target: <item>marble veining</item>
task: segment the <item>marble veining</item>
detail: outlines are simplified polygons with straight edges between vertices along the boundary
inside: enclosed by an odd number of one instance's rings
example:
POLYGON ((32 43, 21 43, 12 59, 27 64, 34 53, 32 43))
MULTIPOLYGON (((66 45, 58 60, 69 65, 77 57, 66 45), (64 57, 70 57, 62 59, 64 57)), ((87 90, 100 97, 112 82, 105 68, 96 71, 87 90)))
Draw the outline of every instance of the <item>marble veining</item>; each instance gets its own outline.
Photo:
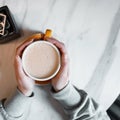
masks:
POLYGON ((112 64, 115 57, 116 50, 117 48, 115 46, 116 40, 118 40, 117 38, 119 30, 120 30, 120 8, 119 8, 113 20, 113 21, 110 31, 107 44, 106 45, 105 49, 102 56, 101 57, 95 70, 93 74, 91 79, 86 86, 86 91, 88 91, 93 97, 94 92, 98 87, 101 89, 98 89, 95 99, 99 100, 102 88, 104 85, 105 80, 105 76, 106 76, 108 71, 109 71, 111 64, 112 64), (90 93, 90 91, 91 91, 89 87, 89 86, 93 86, 94 91, 92 91, 93 93, 90 93), (99 82, 96 82, 97 81, 99 82))

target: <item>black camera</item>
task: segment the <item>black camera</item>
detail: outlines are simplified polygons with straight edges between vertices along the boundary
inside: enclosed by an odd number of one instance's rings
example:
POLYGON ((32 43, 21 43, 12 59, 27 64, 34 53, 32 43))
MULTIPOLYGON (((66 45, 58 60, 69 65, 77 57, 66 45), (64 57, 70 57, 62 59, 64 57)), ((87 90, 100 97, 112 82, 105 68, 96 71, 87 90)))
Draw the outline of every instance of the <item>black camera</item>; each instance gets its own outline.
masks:
POLYGON ((0 43, 3 43, 8 42, 17 38, 20 37, 20 32, 15 22, 15 21, 12 16, 7 6, 4 6, 0 8, 0 43))

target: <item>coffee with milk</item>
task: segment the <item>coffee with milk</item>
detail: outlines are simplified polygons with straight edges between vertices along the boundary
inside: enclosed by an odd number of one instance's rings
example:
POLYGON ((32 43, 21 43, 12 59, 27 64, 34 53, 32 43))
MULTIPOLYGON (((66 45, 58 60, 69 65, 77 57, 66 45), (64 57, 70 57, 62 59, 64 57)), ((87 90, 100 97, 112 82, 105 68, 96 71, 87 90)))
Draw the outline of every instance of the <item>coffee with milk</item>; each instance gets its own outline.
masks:
POLYGON ((43 81, 48 80, 52 78, 56 75, 60 68, 60 55, 59 51, 52 43, 45 41, 36 41, 38 42, 34 42, 27 47, 24 51, 22 56, 22 60, 23 68, 27 75, 34 79, 35 80, 43 81))

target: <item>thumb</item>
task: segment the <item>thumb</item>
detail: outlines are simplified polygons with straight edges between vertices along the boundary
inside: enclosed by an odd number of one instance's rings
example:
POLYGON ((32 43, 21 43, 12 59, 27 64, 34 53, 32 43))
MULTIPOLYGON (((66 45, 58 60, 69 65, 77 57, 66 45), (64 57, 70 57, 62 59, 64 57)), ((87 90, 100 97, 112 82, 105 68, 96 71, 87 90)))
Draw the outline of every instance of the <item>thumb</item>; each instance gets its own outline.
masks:
POLYGON ((25 74, 23 70, 22 63, 20 56, 17 55, 15 58, 15 70, 17 77, 24 77, 25 74))

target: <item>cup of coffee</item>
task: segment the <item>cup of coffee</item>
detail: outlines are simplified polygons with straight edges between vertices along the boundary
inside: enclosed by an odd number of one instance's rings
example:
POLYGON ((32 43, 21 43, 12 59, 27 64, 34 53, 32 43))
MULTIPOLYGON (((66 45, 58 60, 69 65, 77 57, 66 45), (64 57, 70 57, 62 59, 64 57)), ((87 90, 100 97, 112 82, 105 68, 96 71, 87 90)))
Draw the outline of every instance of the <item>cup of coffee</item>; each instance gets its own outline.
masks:
POLYGON ((55 76, 58 72, 59 71, 61 62, 60 53, 56 46, 51 43, 47 41, 41 40, 42 41, 37 41, 32 43, 28 46, 27 46, 22 55, 22 62, 23 68, 26 74, 34 80, 41 81, 45 81, 49 80, 55 76))

